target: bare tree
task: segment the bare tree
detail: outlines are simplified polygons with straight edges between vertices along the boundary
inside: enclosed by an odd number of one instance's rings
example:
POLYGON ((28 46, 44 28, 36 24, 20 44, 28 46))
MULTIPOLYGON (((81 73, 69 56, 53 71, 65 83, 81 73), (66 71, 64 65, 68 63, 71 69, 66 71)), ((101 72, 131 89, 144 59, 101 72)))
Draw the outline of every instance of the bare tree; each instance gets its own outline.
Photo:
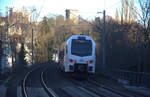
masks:
POLYGON ((139 14, 141 18, 141 21, 144 26, 144 28, 148 29, 150 26, 150 1, 149 0, 143 1, 145 0, 139 0, 139 2, 141 9, 141 15, 139 14))
POLYGON ((146 46, 150 47, 149 42, 150 44, 150 37, 149 39, 150 33, 150 0, 139 0, 140 9, 138 8, 134 8, 134 10, 138 16, 139 18, 139 20, 141 24, 142 25, 140 29, 141 29, 140 32, 141 34, 142 32, 140 40, 143 41, 144 45, 145 46, 146 46))
POLYGON ((116 9, 115 18, 119 23, 120 19, 118 9, 116 9))
MULTIPOLYGON (((121 6, 120 16, 121 16, 121 23, 127 22, 126 23, 131 23, 132 21, 135 21, 137 19, 136 12, 134 11, 135 5, 134 5, 134 0, 121 0, 122 5, 121 6)), ((118 12, 116 11, 116 12, 118 12)), ((117 14, 117 13, 116 14, 117 14)))

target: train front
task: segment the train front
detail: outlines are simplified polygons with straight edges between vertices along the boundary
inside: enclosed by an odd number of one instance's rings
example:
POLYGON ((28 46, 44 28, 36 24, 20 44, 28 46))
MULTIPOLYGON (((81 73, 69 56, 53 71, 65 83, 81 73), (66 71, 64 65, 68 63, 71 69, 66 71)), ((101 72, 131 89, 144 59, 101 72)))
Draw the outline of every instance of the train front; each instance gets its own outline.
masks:
POLYGON ((89 73, 95 73, 95 59, 96 61, 95 57, 96 53, 95 55, 95 47, 96 47, 95 43, 92 39, 91 37, 83 35, 80 35, 72 37, 71 41, 69 42, 68 43, 68 56, 65 57, 67 57, 67 61, 66 59, 68 65, 67 68, 68 66, 68 71, 70 72, 74 72, 89 73))

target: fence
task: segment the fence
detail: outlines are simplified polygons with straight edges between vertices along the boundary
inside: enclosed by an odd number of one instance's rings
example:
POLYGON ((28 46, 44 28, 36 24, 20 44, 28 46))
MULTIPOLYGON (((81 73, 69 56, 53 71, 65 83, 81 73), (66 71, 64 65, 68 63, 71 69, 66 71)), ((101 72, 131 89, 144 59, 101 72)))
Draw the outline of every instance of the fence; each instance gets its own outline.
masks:
POLYGON ((128 84, 133 85, 137 85, 140 86, 138 85, 150 88, 150 82, 149 84, 150 78, 150 73, 138 72, 129 71, 118 69, 114 69, 112 70, 111 71, 110 76, 114 78, 112 79, 124 80, 128 82, 128 84))
MULTIPOLYGON (((106 68, 109 69, 120 69, 130 71, 137 71, 137 68, 138 70, 140 66, 142 72, 149 72, 150 74, 150 59, 149 61, 150 55, 150 48, 143 48, 141 52, 141 49, 137 48, 106 48, 106 68)), ((97 63, 95 64, 97 64, 97 68, 101 68, 103 62, 102 61, 102 52, 103 54, 102 49, 101 51, 97 56, 97 61, 96 59, 97 63)))
MULTIPOLYGON (((134 85, 140 85, 148 87, 150 87, 150 82, 149 84, 150 78, 150 48, 117 48, 106 48, 106 66, 107 72, 108 70, 111 78, 112 76, 114 80, 122 79, 127 81, 129 84, 134 85)), ((97 70, 97 72, 101 72, 102 64, 102 50, 99 55, 98 53, 96 68, 97 70)))

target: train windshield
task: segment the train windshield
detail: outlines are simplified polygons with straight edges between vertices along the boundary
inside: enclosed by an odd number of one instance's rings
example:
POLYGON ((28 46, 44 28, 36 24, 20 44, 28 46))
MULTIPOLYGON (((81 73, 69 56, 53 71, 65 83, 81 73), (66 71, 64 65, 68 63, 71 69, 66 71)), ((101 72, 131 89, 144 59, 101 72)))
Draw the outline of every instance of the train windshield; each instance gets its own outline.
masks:
POLYGON ((71 50, 71 54, 79 56, 88 56, 92 55, 92 44, 91 40, 83 40, 77 39, 73 39, 72 41, 71 50))

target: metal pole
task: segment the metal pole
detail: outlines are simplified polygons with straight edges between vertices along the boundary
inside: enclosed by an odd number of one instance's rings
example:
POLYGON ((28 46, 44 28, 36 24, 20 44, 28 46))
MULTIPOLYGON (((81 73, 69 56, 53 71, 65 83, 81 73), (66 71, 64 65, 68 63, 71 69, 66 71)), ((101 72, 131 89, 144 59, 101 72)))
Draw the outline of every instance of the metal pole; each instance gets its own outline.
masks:
MULTIPOLYGON (((34 40, 34 30, 32 26, 32 66, 34 62, 34 44, 33 46, 34 40)), ((37 9, 33 9, 31 13, 35 11, 37 9)), ((33 18, 34 20, 34 15, 33 18)))
POLYGON ((34 54, 34 47, 33 43, 34 39, 33 41, 34 35, 34 29, 32 27, 32 64, 33 66, 34 54))
POLYGON ((7 53, 8 43, 8 9, 7 7, 6 16, 6 34, 5 39, 6 37, 5 42, 5 53, 7 57, 7 53))
POLYGON ((105 71, 106 67, 106 57, 105 46, 106 42, 105 44, 106 39, 106 35, 105 26, 105 9, 103 12, 103 33, 102 37, 103 35, 102 39, 103 51, 103 71, 105 71))

